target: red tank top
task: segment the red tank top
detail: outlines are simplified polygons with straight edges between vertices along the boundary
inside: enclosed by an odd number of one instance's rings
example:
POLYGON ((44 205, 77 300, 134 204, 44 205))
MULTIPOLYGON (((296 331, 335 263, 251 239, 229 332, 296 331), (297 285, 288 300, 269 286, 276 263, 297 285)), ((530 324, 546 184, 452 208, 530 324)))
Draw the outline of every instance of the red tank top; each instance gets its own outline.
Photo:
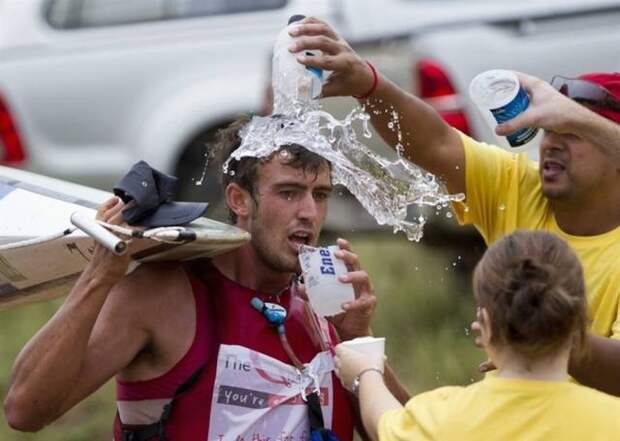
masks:
MULTIPOLYGON (((120 419, 126 426, 138 426, 153 423, 159 419, 164 405, 170 401, 178 387, 201 367, 205 368, 198 380, 188 391, 175 399, 170 417, 166 425, 166 435, 170 441, 212 440, 223 441, 231 438, 219 426, 230 427, 230 421, 237 425, 235 418, 244 418, 244 414, 261 415, 279 405, 278 395, 265 393, 263 387, 243 387, 243 379, 239 376, 239 383, 230 380, 231 369, 237 369, 240 376, 254 370, 266 379, 264 387, 273 379, 259 368, 256 352, 266 356, 265 362, 279 372, 285 372, 291 364, 276 331, 249 303, 254 296, 269 301, 267 297, 226 278, 211 265, 201 279, 189 275, 196 306, 196 331, 192 345, 182 359, 166 373, 159 377, 145 381, 127 382, 117 379, 117 402, 119 413, 114 426, 115 441, 122 440, 120 419), (256 363, 237 360, 238 351, 247 352, 256 363), (212 406, 218 406, 212 415, 212 406)), ((287 337, 295 353, 302 363, 309 363, 321 350, 308 324, 304 300, 287 292, 280 297, 280 304, 289 312, 285 323, 287 337)), ((334 374, 329 373, 330 390, 326 392, 321 384, 322 399, 330 400, 331 415, 326 415, 326 426, 332 421, 332 429, 342 441, 352 440, 353 418, 348 395, 334 374)), ((246 436, 233 437, 240 441, 261 441, 268 438, 261 436, 261 422, 247 427, 246 436)), ((287 436, 288 423, 284 422, 280 430, 282 441, 309 440, 305 435, 287 436)), ((293 408, 295 404, 306 408, 299 397, 287 398, 284 404, 293 408)), ((331 341, 336 342, 335 332, 330 325, 329 332, 331 341)), ((275 377, 285 378, 285 374, 275 377)))

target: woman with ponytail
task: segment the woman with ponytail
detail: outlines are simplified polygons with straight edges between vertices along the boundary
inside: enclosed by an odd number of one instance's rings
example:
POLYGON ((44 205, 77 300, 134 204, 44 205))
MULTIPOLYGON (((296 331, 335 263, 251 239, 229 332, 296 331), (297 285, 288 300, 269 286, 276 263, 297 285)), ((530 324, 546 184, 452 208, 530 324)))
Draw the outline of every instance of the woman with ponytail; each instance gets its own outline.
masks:
POLYGON ((481 331, 480 340, 491 362, 497 367, 497 371, 478 382, 465 387, 449 386, 417 395, 401 406, 384 385, 380 369, 383 361, 363 356, 341 345, 336 348, 336 370, 346 388, 357 383, 363 422, 370 436, 381 441, 408 440, 478 441, 483 440, 582 440, 592 441, 620 439, 620 399, 571 382, 567 374, 569 357, 584 353, 587 319, 585 290, 582 269, 577 257, 565 242, 550 233, 518 231, 496 242, 488 249, 475 269, 473 285, 481 331))

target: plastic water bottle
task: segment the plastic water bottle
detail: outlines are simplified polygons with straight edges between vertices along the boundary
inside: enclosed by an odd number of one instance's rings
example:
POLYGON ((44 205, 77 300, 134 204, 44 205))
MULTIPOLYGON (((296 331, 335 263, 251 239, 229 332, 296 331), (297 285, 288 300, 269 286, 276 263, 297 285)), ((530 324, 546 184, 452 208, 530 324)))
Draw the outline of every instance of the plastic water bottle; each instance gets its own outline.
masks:
MULTIPOLYGON (((274 113, 289 114, 295 107, 308 105, 314 99, 320 97, 323 79, 323 73, 322 69, 306 66, 298 62, 296 58, 297 54, 291 53, 288 49, 293 40, 289 33, 292 28, 299 25, 299 22, 306 17, 302 15, 294 15, 289 18, 288 24, 279 34, 273 48, 272 71, 272 84, 274 95, 274 113)), ((317 55, 318 52, 306 51, 307 56, 317 55)))
MULTIPOLYGON (((514 72, 507 70, 489 70, 478 75, 471 81, 469 89, 470 97, 494 132, 496 126, 515 117, 527 109, 529 105, 529 97, 527 93, 520 85, 518 78, 514 72)), ((537 145, 539 141, 538 128, 522 128, 504 137, 498 137, 498 144, 505 149, 512 152, 519 152, 527 150, 537 145)))

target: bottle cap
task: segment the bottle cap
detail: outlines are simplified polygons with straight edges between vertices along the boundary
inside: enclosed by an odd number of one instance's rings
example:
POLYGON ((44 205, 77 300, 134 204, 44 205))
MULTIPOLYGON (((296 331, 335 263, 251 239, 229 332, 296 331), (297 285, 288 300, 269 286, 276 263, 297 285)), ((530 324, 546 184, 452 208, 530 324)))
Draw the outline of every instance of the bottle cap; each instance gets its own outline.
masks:
POLYGON ((289 26, 290 24, 295 22, 300 21, 306 18, 306 15, 296 14, 294 15, 293 15, 289 18, 288 22, 289 26))

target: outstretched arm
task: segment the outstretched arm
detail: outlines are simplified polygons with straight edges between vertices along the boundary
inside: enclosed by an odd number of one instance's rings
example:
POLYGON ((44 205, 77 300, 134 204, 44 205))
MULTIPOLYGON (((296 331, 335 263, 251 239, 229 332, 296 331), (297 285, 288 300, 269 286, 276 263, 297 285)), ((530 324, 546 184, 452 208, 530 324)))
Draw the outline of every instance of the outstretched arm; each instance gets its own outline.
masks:
POLYGON ((620 125, 597 114, 582 105, 563 95, 548 83, 535 77, 521 73, 517 73, 521 84, 530 96, 530 105, 526 111, 513 119, 497 127, 496 132, 499 136, 504 136, 518 129, 529 127, 536 127, 562 134, 571 134, 576 135, 598 147, 620 168, 620 125))
MULTIPOLYGON (((14 364, 12 381, 4 405, 7 420, 11 427, 25 431, 36 431, 53 421, 100 386, 124 366, 128 364, 146 341, 146 334, 134 327, 136 323, 116 314, 109 315, 104 312, 110 297, 124 297, 125 285, 117 283, 124 277, 128 264, 128 256, 119 257, 97 244, 93 258, 62 306, 53 317, 22 350, 14 364)), ((123 203, 115 197, 103 205, 99 211, 99 217, 109 222, 119 223, 123 203)))
MULTIPOLYGON (((364 104, 373 107, 377 112, 368 109, 372 124, 386 142, 394 148, 402 145, 405 157, 409 160, 441 178, 452 193, 465 192, 464 152, 459 134, 441 119, 435 110, 421 100, 403 90, 377 72, 378 78, 376 89, 368 98, 363 100, 364 104), (391 128, 395 116, 400 127, 401 139, 397 131, 391 128)), ((323 96, 363 96, 371 90, 374 83, 373 71, 329 25, 315 18, 309 18, 291 30, 291 35, 296 38, 290 49, 292 53, 297 53, 298 61, 304 64, 332 71, 323 87, 323 96), (307 50, 321 51, 322 55, 308 56, 303 54, 307 50)))
POLYGON ((344 386, 350 390, 356 376, 359 380, 359 386, 358 391, 360 411, 363 423, 367 433, 373 440, 378 440, 378 430, 380 418, 389 410, 402 408, 404 403, 398 401, 385 384, 383 375, 381 375, 383 360, 364 354, 359 353, 340 345, 336 349, 336 356, 335 361, 337 374, 344 386))

